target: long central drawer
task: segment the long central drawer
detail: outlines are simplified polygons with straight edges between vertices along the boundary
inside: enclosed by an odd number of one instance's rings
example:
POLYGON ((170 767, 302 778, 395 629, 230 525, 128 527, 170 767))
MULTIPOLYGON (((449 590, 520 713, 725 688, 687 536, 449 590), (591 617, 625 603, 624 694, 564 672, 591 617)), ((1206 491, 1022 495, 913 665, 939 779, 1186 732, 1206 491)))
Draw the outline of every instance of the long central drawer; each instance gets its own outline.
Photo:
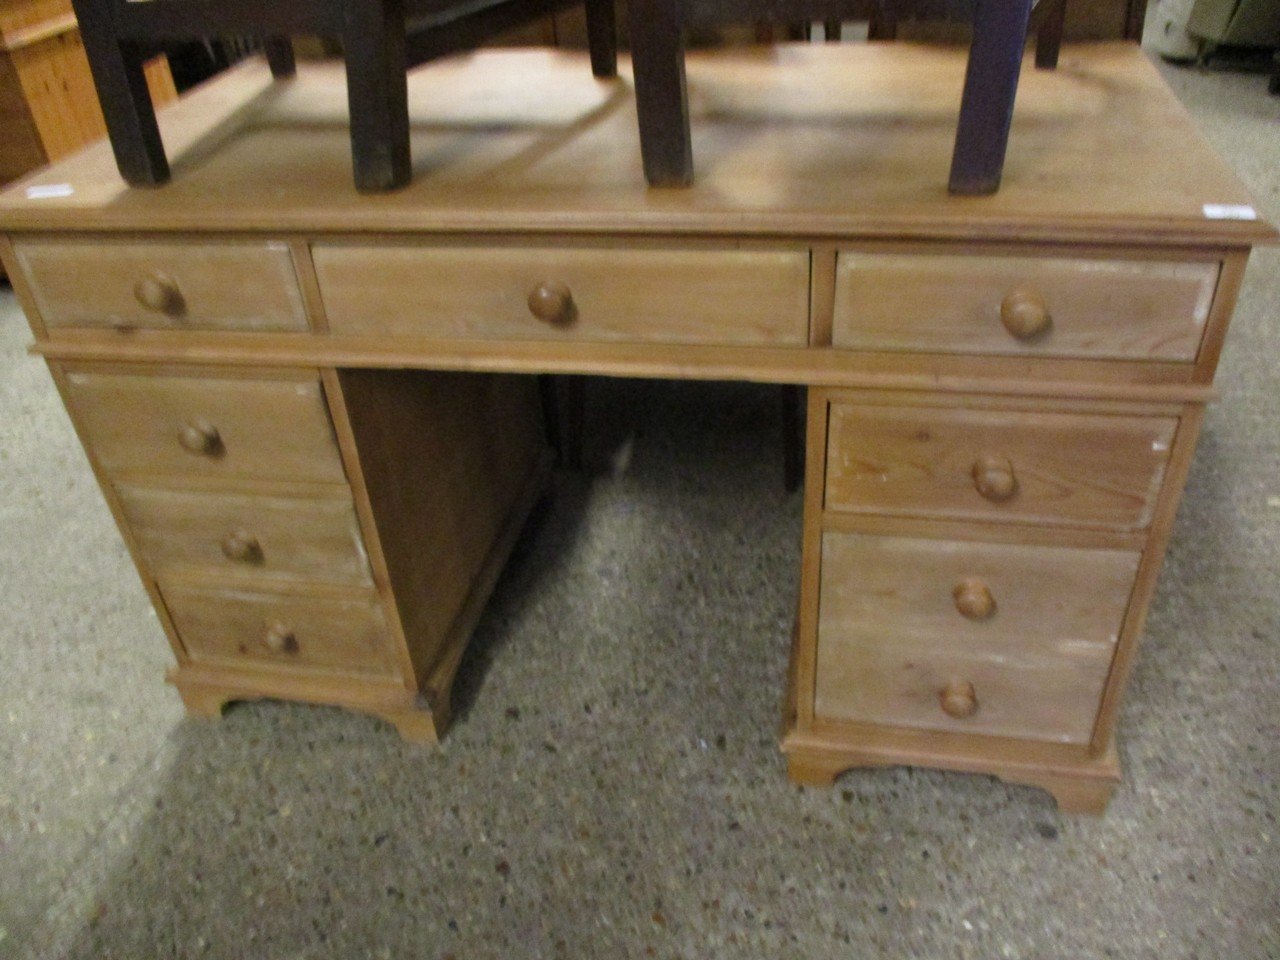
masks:
POLYGON ((398 246, 316 244, 312 253, 330 331, 345 335, 367 334, 450 338, 575 339, 612 341, 784 345, 804 346, 808 340, 809 258, 808 250, 608 249, 564 248, 398 246))

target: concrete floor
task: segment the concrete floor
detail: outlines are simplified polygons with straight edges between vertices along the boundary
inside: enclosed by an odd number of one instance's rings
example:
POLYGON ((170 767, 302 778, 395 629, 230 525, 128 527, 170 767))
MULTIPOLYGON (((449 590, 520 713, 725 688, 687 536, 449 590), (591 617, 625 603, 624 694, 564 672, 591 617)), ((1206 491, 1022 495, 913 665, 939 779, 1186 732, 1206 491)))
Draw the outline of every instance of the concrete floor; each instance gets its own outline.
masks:
MULTIPOLYGON (((2 958, 639 957, 1263 958, 1280 956, 1280 586, 1280 398, 1272 372, 1280 350, 1280 253, 1267 249, 1255 256, 1220 370, 1221 400, 1210 412, 1119 729, 1126 778, 1104 820, 1060 817, 1045 794, 980 777, 907 770, 847 773, 831 791, 791 788, 775 743, 799 552, 800 497, 783 494, 775 391, 751 386, 601 383, 591 389, 588 477, 566 478, 523 540, 486 614, 460 680, 461 717, 439 750, 405 746, 379 721, 338 710, 272 703, 234 706, 220 724, 184 719, 177 696, 161 679, 169 652, 41 363, 24 353, 30 337, 10 292, 0 291, 0 581, 7 608, 0 637, 0 950, 2 958), (631 437, 629 470, 610 470, 631 437)), ((1280 98, 1266 97, 1264 77, 1165 69, 1169 79, 1274 222, 1280 222, 1280 98)))

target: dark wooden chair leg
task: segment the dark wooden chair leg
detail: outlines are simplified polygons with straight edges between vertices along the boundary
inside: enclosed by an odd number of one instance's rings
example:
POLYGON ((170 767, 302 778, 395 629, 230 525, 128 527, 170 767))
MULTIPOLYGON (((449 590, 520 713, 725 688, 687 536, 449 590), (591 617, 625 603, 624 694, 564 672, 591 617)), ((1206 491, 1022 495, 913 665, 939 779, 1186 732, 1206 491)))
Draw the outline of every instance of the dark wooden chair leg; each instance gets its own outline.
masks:
POLYGON ((1040 69, 1053 69, 1057 68, 1066 12, 1066 0, 1051 0, 1037 31, 1035 66, 1040 69))
POLYGON ((687 98, 680 0, 631 0, 629 7, 630 36, 633 59, 642 158, 645 176, 650 186, 671 187, 689 186, 694 176, 687 98))
POLYGON ((273 77, 282 79, 294 76, 296 72, 296 63, 292 43, 288 37, 276 37, 264 40, 264 49, 273 77))
POLYGON ((609 78, 617 75, 617 42, 614 0, 585 0, 585 10, 589 52, 593 76, 600 78, 609 78))
POLYGON ((168 182, 170 171, 145 75, 143 54, 135 44, 120 41, 115 32, 109 0, 75 0, 73 4, 96 89, 119 170, 125 181, 134 186, 154 186, 168 182))
POLYGON ((344 28, 343 33, 355 186, 362 192, 384 191, 403 186, 411 179, 411 164, 408 125, 405 28, 403 0, 348 0, 343 5, 344 28))
POLYGON ((974 17, 973 38, 969 53, 948 189, 954 194, 979 195, 995 193, 1000 183, 1028 26, 1031 0, 977 0, 974 17))
POLYGON ((784 486, 787 492, 793 492, 799 488, 803 476, 804 460, 803 442, 804 428, 802 390, 801 386, 788 384, 781 387, 781 405, 783 432, 784 486))

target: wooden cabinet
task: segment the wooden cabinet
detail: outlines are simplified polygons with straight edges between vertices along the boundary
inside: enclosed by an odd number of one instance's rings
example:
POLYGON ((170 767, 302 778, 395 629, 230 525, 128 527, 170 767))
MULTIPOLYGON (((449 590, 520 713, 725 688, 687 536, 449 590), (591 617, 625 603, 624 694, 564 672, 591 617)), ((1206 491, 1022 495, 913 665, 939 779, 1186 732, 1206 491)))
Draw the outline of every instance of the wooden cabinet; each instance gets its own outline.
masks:
POLYGON ((546 467, 535 372, 799 382, 809 387, 803 554, 783 741, 794 781, 825 784, 851 766, 913 764, 985 773, 1050 789, 1064 809, 1101 811, 1119 777, 1114 728, 1250 247, 1276 238, 1194 130, 1137 48, 1067 50, 1060 70, 1025 74, 1001 192, 982 199, 943 196, 951 133, 937 123, 961 84, 964 53, 876 45, 690 55, 688 72, 701 175, 688 191, 648 190, 639 166, 634 107, 625 85, 597 84, 573 55, 503 51, 443 62, 410 77, 416 155, 427 164, 400 193, 365 198, 351 188, 342 84, 329 67, 306 65, 288 88, 273 87, 264 65, 244 64, 167 111, 165 133, 177 175, 160 190, 125 192, 103 145, 35 179, 71 188, 65 197, 0 194, 0 251, 175 649, 173 680, 194 712, 214 713, 228 698, 281 696, 370 710, 419 739, 439 734, 457 661, 546 467))
MULTIPOLYGON (((71 5, 69 0, 0 0, 0 130, 0 185, 61 158, 106 135, 106 129, 71 5)), ((166 59, 161 56, 148 64, 146 74, 153 101, 160 105, 177 97, 166 59)))

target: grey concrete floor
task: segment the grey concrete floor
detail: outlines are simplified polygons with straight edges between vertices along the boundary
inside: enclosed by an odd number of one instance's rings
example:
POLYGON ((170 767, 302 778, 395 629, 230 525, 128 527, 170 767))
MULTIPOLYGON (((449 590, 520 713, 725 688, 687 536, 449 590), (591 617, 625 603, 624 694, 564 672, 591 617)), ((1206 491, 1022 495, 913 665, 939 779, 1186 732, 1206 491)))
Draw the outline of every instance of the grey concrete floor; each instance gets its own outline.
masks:
MULTIPOLYGON (((1280 587, 1280 397, 1272 374, 1280 349, 1280 253, 1256 254, 1220 369, 1221 400, 1210 412, 1119 729, 1126 777, 1105 819, 1060 817, 1045 794, 980 777, 907 770, 849 772, 831 791, 791 788, 775 743, 799 555, 800 499, 782 492, 776 392, 755 386, 602 382, 591 386, 587 476, 565 477, 522 541, 484 618, 460 679, 461 716, 440 749, 405 746, 379 721, 338 710, 272 703, 233 706, 220 724, 186 719, 162 676, 170 655, 41 363, 24 353, 30 337, 10 292, 0 291, 0 623, 0 956, 33 958, 660 957, 1264 958, 1280 956, 1280 587), (611 470, 629 446, 629 469, 611 470)), ((1165 68, 1166 76, 1274 222, 1280 222, 1280 98, 1266 97, 1264 77, 1165 68)))

